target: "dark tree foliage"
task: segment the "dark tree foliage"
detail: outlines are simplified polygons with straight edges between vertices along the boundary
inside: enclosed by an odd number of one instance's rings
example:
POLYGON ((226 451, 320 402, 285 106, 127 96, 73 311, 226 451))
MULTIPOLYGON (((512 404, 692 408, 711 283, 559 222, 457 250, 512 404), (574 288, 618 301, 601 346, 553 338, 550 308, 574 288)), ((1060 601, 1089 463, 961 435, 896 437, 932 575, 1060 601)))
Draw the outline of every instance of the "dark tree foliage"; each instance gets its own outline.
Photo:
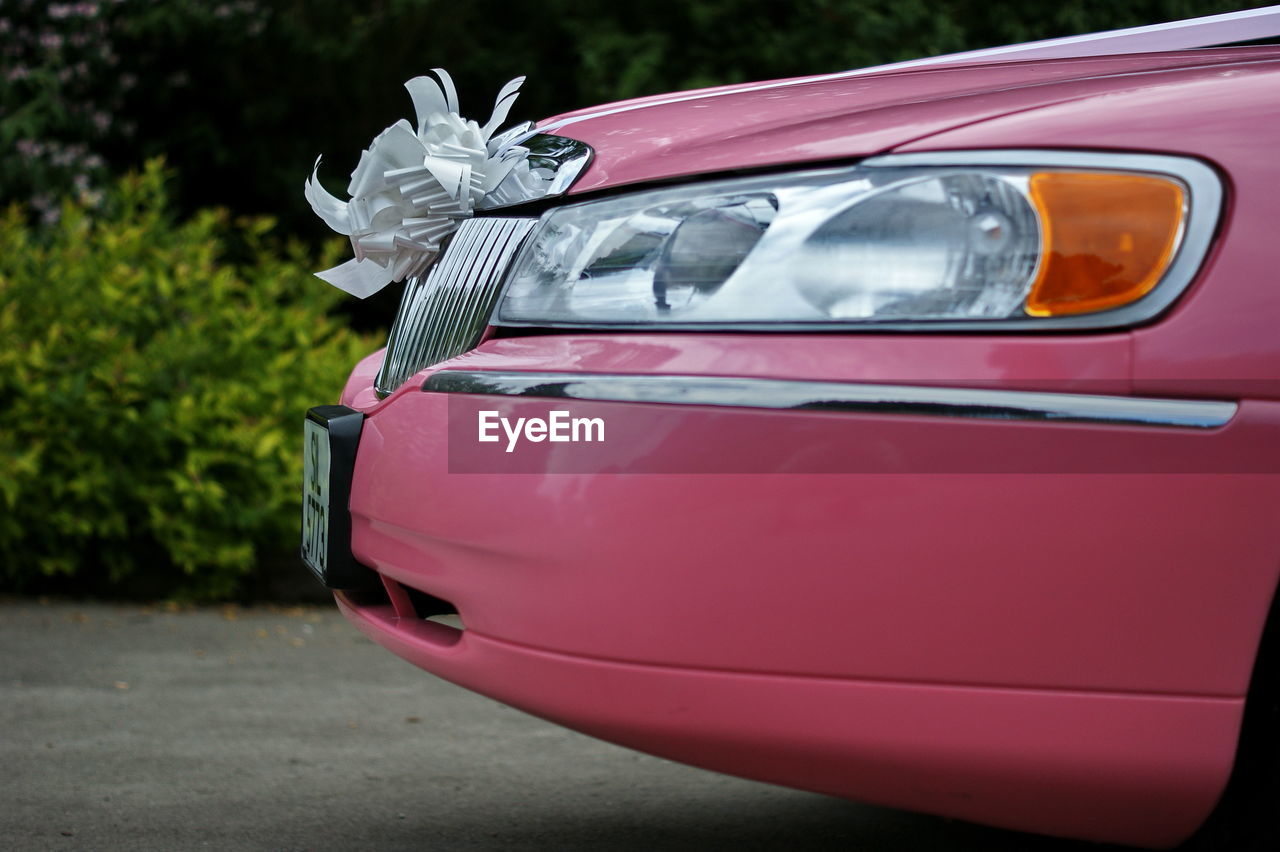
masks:
POLYGON ((449 69, 462 92, 464 114, 483 119, 500 84, 521 73, 530 77, 512 118, 537 118, 614 99, 695 87, 827 72, 954 51, 1217 13, 1251 5, 1217 0, 1140 0, 1123 4, 1069 0, 1053 3, 899 0, 654 0, 639 4, 600 0, 366 0, 242 0, 202 3, 155 0, 60 3, 0 0, 0 43, 8 69, 0 86, 0 197, 7 200, 63 195, 96 175, 102 157, 115 172, 136 166, 146 157, 164 155, 180 176, 178 202, 187 210, 218 203, 246 213, 271 212, 300 235, 320 237, 324 228, 310 219, 299 188, 317 153, 329 156, 326 180, 337 190, 376 131, 412 112, 402 81, 437 66, 449 69))

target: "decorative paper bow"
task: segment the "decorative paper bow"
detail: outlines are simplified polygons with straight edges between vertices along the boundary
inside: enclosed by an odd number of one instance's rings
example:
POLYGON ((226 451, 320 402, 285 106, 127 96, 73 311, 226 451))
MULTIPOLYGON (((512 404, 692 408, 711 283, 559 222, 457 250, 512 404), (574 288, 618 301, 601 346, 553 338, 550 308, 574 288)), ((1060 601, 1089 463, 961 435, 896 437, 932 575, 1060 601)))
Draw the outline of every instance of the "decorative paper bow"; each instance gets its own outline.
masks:
POLYGON ((325 281, 362 299, 391 283, 426 271, 438 255, 441 240, 457 228, 460 220, 471 216, 478 202, 516 169, 528 172, 527 150, 517 146, 502 147, 503 140, 492 135, 506 117, 525 78, 519 76, 505 85, 498 94, 491 117, 483 127, 458 115, 457 93, 451 77, 442 69, 431 69, 443 85, 424 75, 405 82, 415 107, 417 129, 403 119, 380 133, 362 155, 348 186, 351 202, 342 202, 323 188, 316 177, 320 158, 303 190, 314 212, 334 230, 350 237, 356 259, 315 274, 325 281))

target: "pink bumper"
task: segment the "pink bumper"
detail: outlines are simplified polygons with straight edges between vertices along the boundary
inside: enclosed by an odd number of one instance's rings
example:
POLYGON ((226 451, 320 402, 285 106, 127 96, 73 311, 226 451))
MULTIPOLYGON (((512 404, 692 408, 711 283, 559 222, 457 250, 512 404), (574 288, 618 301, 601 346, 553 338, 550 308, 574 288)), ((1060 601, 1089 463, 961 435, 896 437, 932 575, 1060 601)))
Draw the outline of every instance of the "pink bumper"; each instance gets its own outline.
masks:
MULTIPOLYGON (((848 797, 1028 830, 1153 846, 1169 846, 1189 834, 1211 809, 1230 771, 1252 661, 1280 562, 1274 530, 1280 476, 1240 474, 1234 460, 1271 452, 1262 442, 1280 425, 1280 403, 1246 400, 1227 426, 1198 432, 1098 425, 998 422, 806 411, 733 410, 610 402, 555 405, 627 423, 626 470, 571 470, 546 451, 523 473, 468 473, 456 430, 450 447, 450 398, 411 386, 378 403, 367 390, 371 361, 354 374, 343 400, 367 411, 351 497, 354 554, 385 578, 387 599, 338 598, 345 615, 376 641, 427 670, 522 709, 608 740, 710 769, 848 797), (1064 473, 1062 465, 991 474, 1002 447, 1034 456, 1038 445, 1111 460, 1109 472, 1064 473), (1142 453, 1214 461, 1179 473, 1127 472, 1115 459, 1142 453), (456 605, 466 631, 417 618, 406 587, 456 605), (863 448, 869 463, 857 473, 820 473, 805 453, 839 453, 841 447, 863 448), (701 452, 746 472, 698 474, 665 468, 654 460, 693 459, 701 452), (947 473, 942 457, 974 460, 947 473)), ((759 339, 634 338, 618 345, 554 337, 492 342, 444 367, 688 373, 695 360, 711 373, 858 380, 858 346, 896 369, 895 380, 938 381, 943 377, 911 373, 907 360, 971 370, 1016 388, 1080 375, 1122 393, 1129 366, 1110 359, 1129 350, 1122 336, 1077 349, 1058 342, 1051 362, 1012 338, 998 359, 980 343, 939 340, 951 357, 928 352, 893 359, 895 343, 875 340, 777 344, 779 357, 761 362, 759 339), (836 345, 846 357, 834 362, 821 347, 836 345)), ((489 399, 485 406, 515 413, 546 401, 489 399)))
MULTIPOLYGON (((873 802, 1032 831, 1165 847, 1192 831, 1213 804, 1229 769, 1240 712, 1239 699, 942 686, 640 665, 550 652, 489 637, 469 629, 457 637, 441 625, 397 616, 390 606, 355 607, 339 594, 342 612, 371 639, 430 672, 521 709, 605 740, 726 773, 873 802)), ((763 631, 778 629, 762 618, 755 626, 763 631)))

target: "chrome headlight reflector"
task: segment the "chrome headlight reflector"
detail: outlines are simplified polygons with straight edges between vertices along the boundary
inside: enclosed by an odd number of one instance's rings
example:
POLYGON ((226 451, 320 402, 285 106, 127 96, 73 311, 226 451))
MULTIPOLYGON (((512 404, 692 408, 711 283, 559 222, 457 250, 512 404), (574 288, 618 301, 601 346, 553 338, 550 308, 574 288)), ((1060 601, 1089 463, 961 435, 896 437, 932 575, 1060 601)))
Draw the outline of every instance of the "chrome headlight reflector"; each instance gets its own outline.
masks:
POLYGON ((590 163, 593 153, 592 149, 584 143, 564 137, 538 133, 531 122, 526 122, 492 138, 487 145, 492 156, 502 159, 514 152, 523 152, 529 169, 512 169, 499 184, 486 192, 477 205, 477 210, 493 210, 535 201, 564 194, 590 163))
POLYGON ((905 155, 876 158, 854 167, 715 181, 623 195, 561 207, 546 213, 514 262, 495 318, 496 324, 620 328, 732 328, 847 327, 923 329, 1097 327, 1135 323, 1162 311, 1190 280, 1207 250, 1221 203, 1221 185, 1210 167, 1181 157, 1028 151, 905 155))

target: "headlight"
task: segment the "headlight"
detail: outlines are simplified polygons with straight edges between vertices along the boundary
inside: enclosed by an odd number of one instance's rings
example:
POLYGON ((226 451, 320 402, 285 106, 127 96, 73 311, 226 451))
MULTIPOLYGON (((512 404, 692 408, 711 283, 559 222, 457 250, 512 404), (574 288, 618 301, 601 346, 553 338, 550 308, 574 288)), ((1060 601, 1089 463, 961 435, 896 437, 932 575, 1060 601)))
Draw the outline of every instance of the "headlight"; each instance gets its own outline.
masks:
POLYGON ((893 328, 1046 328, 1132 324, 1163 311, 1191 279, 1209 244, 1221 202, 1221 187, 1212 169, 1194 160, 1159 156, 1037 152, 974 152, 882 157, 848 168, 710 182, 620 196, 555 209, 544 215, 512 268, 496 317, 497 324, 593 327, 739 327, 773 329, 813 324, 893 328))

